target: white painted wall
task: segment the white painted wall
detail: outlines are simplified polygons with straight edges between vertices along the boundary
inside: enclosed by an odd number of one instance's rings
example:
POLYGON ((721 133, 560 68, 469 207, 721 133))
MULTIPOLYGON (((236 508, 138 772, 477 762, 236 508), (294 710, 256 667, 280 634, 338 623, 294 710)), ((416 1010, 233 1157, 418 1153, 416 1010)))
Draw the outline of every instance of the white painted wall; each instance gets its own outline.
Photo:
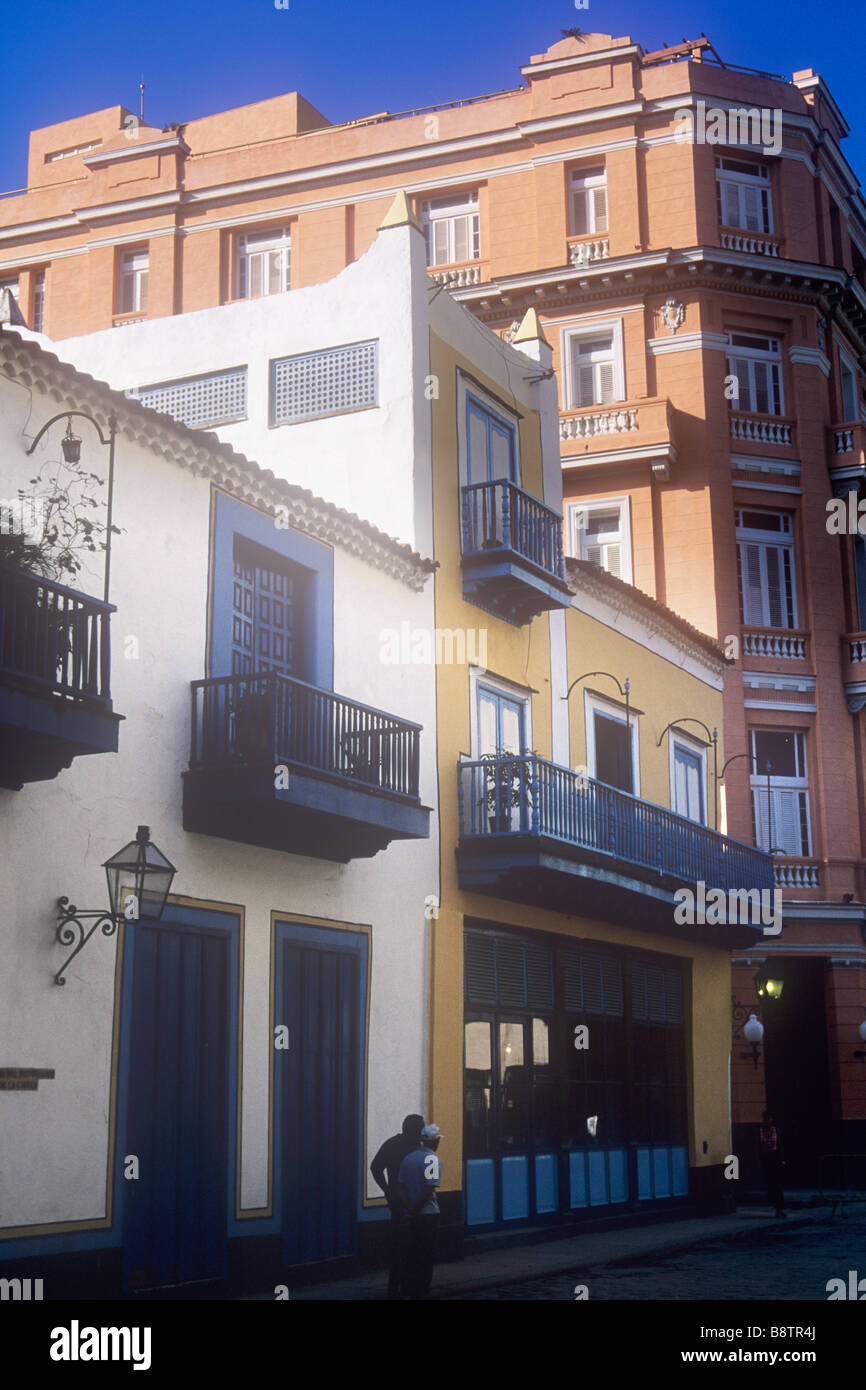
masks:
POLYGON ((277 295, 111 329, 62 341, 59 356, 121 391, 248 364, 248 420, 219 427, 214 433, 260 465, 369 521, 425 554, 430 550, 429 507, 416 517, 417 488, 424 497, 429 478, 429 407, 424 410, 423 385, 429 362, 427 311, 428 286, 423 236, 408 225, 383 230, 363 257, 326 283, 277 295), (379 407, 308 422, 269 427, 270 363, 273 359, 377 338, 379 345, 379 407))
MULTIPOLYGON (((118 754, 80 757, 54 780, 0 793, 0 843, 3 847, 4 887, 0 945, 0 1064, 56 1068, 56 1079, 41 1082, 38 1091, 0 1093, 0 1219, 4 1227, 100 1218, 104 1213, 117 940, 95 936, 73 964, 63 989, 52 982, 65 954, 55 941, 55 903, 61 892, 82 906, 100 906, 107 900, 102 862, 147 823, 156 842, 177 866, 176 894, 246 906, 244 977, 242 1207, 267 1203, 270 961, 270 910, 372 925, 372 978, 368 1066, 367 1161, 408 1111, 423 1111, 426 1021, 424 896, 438 891, 438 825, 434 810, 429 841, 397 842, 372 859, 341 865, 185 833, 181 825, 182 772, 188 761, 190 682, 204 675, 210 493, 208 482, 122 435, 117 450, 115 517, 124 533, 115 539, 112 566, 112 692, 115 710, 124 715, 118 754), (124 659, 124 637, 138 638, 140 659, 124 659)), ((434 668, 381 664, 380 631, 402 623, 433 627, 432 581, 420 594, 339 548, 335 552, 335 691, 421 723, 421 793, 424 804, 436 808, 434 668)), ((57 400, 0 377, 0 496, 10 495, 36 471, 23 452, 41 425, 57 410, 57 400)), ((105 461, 82 423, 83 457, 100 469, 105 461)), ((38 449, 37 457, 59 457, 59 424, 38 449)), ((78 587, 101 596, 101 567, 78 587)), ((409 419, 402 402, 395 403, 393 416, 409 419)), ((364 444, 370 458, 377 454, 371 438, 364 444)), ((367 420, 390 417, 388 406, 367 420)), ((367 1174, 367 1192, 380 1195, 367 1174)))

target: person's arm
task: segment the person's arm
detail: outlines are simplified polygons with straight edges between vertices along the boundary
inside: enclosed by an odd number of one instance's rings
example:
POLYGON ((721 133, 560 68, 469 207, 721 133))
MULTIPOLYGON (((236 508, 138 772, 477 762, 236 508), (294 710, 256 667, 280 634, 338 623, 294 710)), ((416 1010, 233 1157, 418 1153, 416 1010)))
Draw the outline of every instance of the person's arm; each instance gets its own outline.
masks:
POLYGON ((370 1167, 371 1173, 375 1181, 383 1191, 390 1202, 390 1194, 385 1171, 386 1151, 387 1143, 382 1145, 372 1161, 370 1167))
POLYGON ((410 1218, 413 1213, 409 1199, 408 1191, 404 1183, 398 1180, 395 1185, 396 1195, 402 1208, 401 1218, 405 1220, 410 1218))

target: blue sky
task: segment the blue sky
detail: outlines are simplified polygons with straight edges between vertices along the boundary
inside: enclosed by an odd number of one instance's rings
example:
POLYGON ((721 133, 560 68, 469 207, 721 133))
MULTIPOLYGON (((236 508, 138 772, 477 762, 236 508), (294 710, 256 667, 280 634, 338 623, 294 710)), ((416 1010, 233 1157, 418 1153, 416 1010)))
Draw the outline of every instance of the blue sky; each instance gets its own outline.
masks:
POLYGON ((331 120, 338 121, 386 109, 393 112, 520 85, 519 65, 557 40, 563 26, 630 36, 649 50, 706 32, 724 61, 788 75, 810 66, 823 75, 853 130, 842 148, 860 178, 866 183, 866 141, 860 69, 866 24, 860 0, 827 0, 819 6, 800 0, 726 0, 726 4, 661 1, 647 7, 615 0, 589 0, 589 8, 577 10, 572 0, 439 0, 423 9, 393 0, 333 4, 332 0, 289 0, 289 9, 275 9, 274 0, 114 0, 5 0, 2 30, 4 80, 0 89, 0 192, 18 189, 25 183, 28 130, 119 103, 137 111, 139 75, 145 74, 145 117, 156 126, 209 114, 292 90, 299 90, 331 120))

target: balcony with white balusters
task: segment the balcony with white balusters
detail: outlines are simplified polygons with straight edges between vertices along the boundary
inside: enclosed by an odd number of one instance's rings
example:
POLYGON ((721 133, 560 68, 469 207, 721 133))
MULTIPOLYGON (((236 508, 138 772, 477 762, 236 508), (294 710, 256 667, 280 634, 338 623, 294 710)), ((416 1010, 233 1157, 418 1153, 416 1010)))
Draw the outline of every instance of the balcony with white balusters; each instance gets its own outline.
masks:
POLYGON ((563 468, 571 462, 589 462, 594 455, 599 455, 599 463, 611 452, 621 459, 649 462, 653 468, 666 471, 676 458, 674 411, 667 396, 622 401, 567 410, 560 412, 560 442, 563 468))

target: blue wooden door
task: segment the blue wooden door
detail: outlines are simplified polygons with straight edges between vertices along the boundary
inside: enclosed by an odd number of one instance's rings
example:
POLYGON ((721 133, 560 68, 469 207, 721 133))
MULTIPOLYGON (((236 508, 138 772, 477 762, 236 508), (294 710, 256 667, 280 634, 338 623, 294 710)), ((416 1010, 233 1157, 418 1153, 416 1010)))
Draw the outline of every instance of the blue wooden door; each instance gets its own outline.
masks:
POLYGON ((273 670, 285 675, 301 676, 303 672, 303 596, 305 577, 301 567, 236 535, 234 551, 232 630, 232 674, 249 674, 273 670))
POLYGON ((282 949, 283 1022, 289 1027, 290 1048, 281 1054, 282 1207, 285 1263, 289 1265, 353 1254, 358 1184, 359 1067, 358 1046, 358 959, 352 952, 303 946, 286 940, 282 949))
POLYGON ((138 1158, 138 1178, 124 1179, 124 1282, 127 1289, 167 1286, 223 1278, 226 1272, 229 1112, 229 939, 225 934, 196 928, 138 923, 135 928, 126 1155, 138 1158))

